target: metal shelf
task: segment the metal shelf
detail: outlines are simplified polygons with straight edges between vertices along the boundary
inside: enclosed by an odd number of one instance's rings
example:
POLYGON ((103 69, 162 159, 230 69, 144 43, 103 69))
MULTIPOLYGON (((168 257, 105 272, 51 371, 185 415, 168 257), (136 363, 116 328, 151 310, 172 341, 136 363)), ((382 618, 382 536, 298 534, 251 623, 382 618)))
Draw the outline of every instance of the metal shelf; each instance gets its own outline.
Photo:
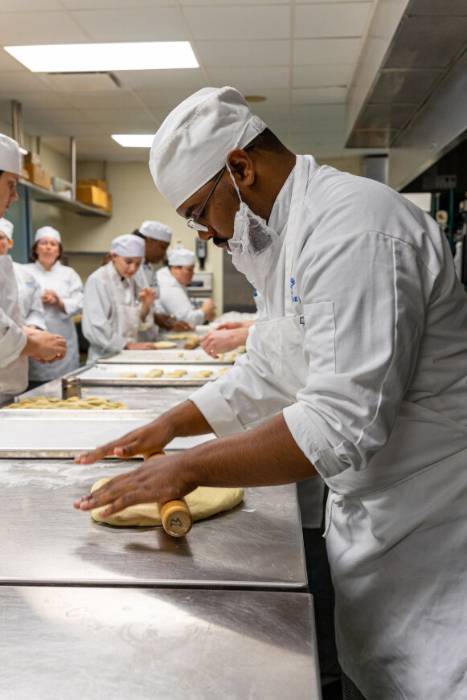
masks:
POLYGON ((24 179, 20 179, 19 183, 27 188, 31 193, 31 195, 35 201, 51 203, 76 213, 83 216, 95 216, 105 218, 110 218, 111 214, 105 210, 84 204, 78 201, 39 186, 24 179))

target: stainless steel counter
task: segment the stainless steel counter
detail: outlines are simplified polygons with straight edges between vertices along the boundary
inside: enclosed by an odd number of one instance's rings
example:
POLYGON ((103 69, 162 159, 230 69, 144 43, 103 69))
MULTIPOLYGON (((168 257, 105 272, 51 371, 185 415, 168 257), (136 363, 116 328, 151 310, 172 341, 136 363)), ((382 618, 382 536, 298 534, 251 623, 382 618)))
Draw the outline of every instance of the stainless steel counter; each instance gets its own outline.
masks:
POLYGON ((160 528, 144 528, 122 529, 94 523, 89 514, 75 511, 72 507, 73 500, 86 493, 94 482, 102 476, 115 475, 134 467, 134 463, 108 462, 90 466, 82 466, 63 461, 19 460, 0 460, 0 490, 2 494, 2 507, 0 511, 0 582, 9 583, 142 585, 206 587, 238 587, 303 590, 307 587, 300 522, 294 486, 247 489, 244 503, 232 511, 195 524, 185 540, 169 538, 160 528))
POLYGON ((47 700, 65 697, 69 700, 152 700, 157 697, 172 700, 260 700, 290 697, 296 700, 320 700, 317 665, 317 654, 313 628, 311 596, 301 593, 234 591, 196 591, 180 590, 19 587, 0 587, 0 697, 4 700, 47 700))

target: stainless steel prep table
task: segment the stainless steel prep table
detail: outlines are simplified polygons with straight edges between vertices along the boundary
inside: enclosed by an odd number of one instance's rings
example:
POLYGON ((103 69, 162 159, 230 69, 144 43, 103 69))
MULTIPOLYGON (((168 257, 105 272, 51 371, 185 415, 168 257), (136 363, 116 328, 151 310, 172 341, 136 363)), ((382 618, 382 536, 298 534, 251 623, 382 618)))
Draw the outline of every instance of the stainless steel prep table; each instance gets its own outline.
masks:
POLYGON ((99 584, 123 586, 139 585, 205 587, 238 587, 301 590, 307 589, 301 529, 295 485, 247 489, 244 503, 232 511, 195 524, 186 539, 178 540, 169 537, 159 528, 115 528, 93 522, 89 514, 72 509, 73 500, 89 491, 90 486, 101 477, 114 475, 135 467, 135 462, 120 463, 110 461, 84 466, 61 460, 0 460, 0 488, 2 495, 2 507, 0 511, 0 583, 17 583, 88 585, 99 584))
MULTIPOLYGON (((89 450, 118 438, 129 432, 147 424, 151 419, 151 415, 143 411, 127 411, 123 410, 107 411, 36 409, 5 409, 0 412, 0 458, 70 458, 85 450, 89 450)), ((190 448, 215 438, 214 434, 200 436, 175 438, 164 448, 168 451, 181 450, 190 448)))
POLYGON ((98 363, 91 366, 82 368, 66 376, 76 378, 81 386, 140 386, 163 387, 177 386, 194 387, 201 386, 208 382, 214 381, 230 369, 231 365, 225 364, 219 366, 195 364, 130 364, 104 364, 98 363), (163 372, 162 376, 158 377, 147 376, 155 370, 159 370, 163 372), (171 373, 176 373, 180 371, 185 372, 183 376, 170 376, 171 373), (203 377, 198 375, 206 370, 211 376, 203 377))
POLYGON ((66 588, 0 586, 1 619, 0 624, 0 697, 4 700, 47 700, 65 697, 69 700, 114 700, 118 698, 186 700, 236 700, 292 697, 296 700, 320 700, 316 644, 314 639, 311 596, 301 593, 234 591, 193 591, 183 590, 66 588))
MULTIPOLYGON (((149 410, 157 416, 188 398, 193 392, 195 387, 111 387, 101 387, 97 390, 90 387, 82 387, 82 397, 86 398, 96 394, 106 399, 123 401, 129 409, 149 410)), ((32 398, 40 396, 62 397, 61 380, 54 380, 23 394, 19 398, 32 398)))

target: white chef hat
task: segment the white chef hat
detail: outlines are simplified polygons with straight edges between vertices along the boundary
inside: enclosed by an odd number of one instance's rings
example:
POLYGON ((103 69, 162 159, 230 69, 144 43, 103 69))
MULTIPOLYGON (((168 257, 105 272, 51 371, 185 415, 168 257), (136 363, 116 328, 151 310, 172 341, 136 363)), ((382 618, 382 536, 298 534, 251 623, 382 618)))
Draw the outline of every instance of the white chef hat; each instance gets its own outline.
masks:
POLYGON ((35 240, 34 238, 35 243, 44 238, 49 238, 58 242, 61 243, 61 236, 58 230, 50 226, 45 226, 38 229, 35 234, 35 240))
POLYGON ((177 246, 174 250, 171 250, 168 254, 168 262, 169 266, 187 266, 189 267, 195 265, 195 256, 193 252, 181 246, 177 246))
POLYGON ((4 218, 0 218, 0 234, 4 234, 9 240, 13 240, 13 236, 14 226, 11 222, 4 218))
POLYGON ((4 134, 0 134, 0 170, 13 173, 19 175, 21 174, 21 154, 17 142, 4 134))
POLYGON ((148 220, 142 223, 138 230, 144 237, 166 242, 170 243, 172 236, 172 232, 170 228, 161 222, 148 220))
POLYGON ((228 153, 235 148, 242 148, 252 141, 256 136, 266 129, 266 124, 250 111, 249 107, 242 95, 234 88, 228 86, 220 88, 207 87, 196 92, 181 103, 168 115, 155 135, 150 154, 149 166, 156 187, 174 208, 178 207, 219 172, 225 165, 228 153))
POLYGON ((144 257, 145 251, 145 243, 143 239, 133 234, 124 234, 113 239, 111 243, 111 252, 124 257, 144 257))

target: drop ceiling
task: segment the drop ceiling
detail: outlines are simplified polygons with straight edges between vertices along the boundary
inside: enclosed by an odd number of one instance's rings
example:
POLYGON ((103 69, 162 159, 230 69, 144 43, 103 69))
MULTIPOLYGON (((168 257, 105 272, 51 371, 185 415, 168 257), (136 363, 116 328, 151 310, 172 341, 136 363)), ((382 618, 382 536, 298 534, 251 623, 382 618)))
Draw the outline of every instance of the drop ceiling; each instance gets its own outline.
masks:
POLYGON ((312 152, 319 156, 337 157, 354 152, 345 150, 345 101, 377 0, 331 0, 292 2, 275 0, 56 0, 0 0, 0 46, 19 44, 108 42, 115 41, 190 40, 200 65, 199 69, 154 71, 124 71, 115 73, 120 89, 100 79, 76 82, 30 73, 0 48, 0 121, 9 120, 9 101, 14 99, 22 102, 25 132, 43 137, 45 142, 58 150, 67 151, 67 136, 76 136, 81 159, 145 160, 148 153, 139 149, 123 149, 111 140, 110 133, 150 133, 155 131, 170 109, 194 91, 206 85, 232 84, 245 94, 261 94, 267 100, 252 107, 288 145, 300 152, 312 152))

